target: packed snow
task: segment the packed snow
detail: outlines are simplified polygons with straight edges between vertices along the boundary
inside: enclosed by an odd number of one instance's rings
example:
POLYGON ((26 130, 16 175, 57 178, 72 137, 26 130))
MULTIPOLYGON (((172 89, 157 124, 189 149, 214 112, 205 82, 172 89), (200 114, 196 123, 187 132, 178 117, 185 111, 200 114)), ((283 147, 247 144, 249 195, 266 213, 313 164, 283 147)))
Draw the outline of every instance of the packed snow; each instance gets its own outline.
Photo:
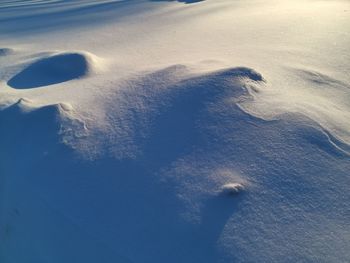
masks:
POLYGON ((350 2, 346 0, 236 0, 1 0, 0 5, 0 263, 153 262, 183 263, 204 262, 350 262, 350 56, 350 2))

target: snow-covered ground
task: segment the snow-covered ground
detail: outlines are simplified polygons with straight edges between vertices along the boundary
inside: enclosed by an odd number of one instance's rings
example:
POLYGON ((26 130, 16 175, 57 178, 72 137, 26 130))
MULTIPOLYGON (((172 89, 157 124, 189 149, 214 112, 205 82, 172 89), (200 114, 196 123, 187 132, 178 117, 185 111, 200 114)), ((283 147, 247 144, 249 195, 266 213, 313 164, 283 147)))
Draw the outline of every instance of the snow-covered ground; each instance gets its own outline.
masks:
POLYGON ((33 263, 188 262, 350 262, 350 2, 345 0, 96 0, 1 0, 0 5, 0 263, 33 263))

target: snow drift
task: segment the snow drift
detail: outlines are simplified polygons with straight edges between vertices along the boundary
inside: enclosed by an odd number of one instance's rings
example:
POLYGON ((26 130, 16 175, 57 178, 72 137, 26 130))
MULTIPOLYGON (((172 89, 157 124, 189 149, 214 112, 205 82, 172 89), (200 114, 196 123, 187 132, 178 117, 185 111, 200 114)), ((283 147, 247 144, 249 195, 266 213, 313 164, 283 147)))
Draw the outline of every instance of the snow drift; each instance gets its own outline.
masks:
POLYGON ((350 7, 346 1, 253 1, 249 2, 224 0, 216 1, 81 1, 16 1, 8 0, 0 3, 0 183, 0 261, 6 263, 31 262, 227 262, 349 262, 350 230, 349 226, 350 196, 348 192, 350 163, 349 122, 348 36, 344 28, 350 23, 345 11, 350 7))

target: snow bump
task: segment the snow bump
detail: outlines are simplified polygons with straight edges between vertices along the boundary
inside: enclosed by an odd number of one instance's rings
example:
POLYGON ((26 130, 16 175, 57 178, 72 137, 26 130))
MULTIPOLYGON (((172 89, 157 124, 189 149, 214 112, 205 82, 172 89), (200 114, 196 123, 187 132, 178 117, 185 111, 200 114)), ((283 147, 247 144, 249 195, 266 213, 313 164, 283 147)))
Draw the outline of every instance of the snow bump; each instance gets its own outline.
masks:
POLYGON ((224 185, 223 185, 221 189, 223 194, 235 195, 245 190, 245 188, 243 184, 237 183, 229 183, 224 185))

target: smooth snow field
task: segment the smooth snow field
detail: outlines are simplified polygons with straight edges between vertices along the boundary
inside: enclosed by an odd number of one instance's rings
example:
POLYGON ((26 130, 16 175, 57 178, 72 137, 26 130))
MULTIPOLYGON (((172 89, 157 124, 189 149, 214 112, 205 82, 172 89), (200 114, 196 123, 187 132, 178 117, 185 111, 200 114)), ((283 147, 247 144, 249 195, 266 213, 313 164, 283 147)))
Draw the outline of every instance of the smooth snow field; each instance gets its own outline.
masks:
POLYGON ((350 262, 350 2, 345 0, 9 0, 0 0, 0 263, 166 263, 305 262, 350 262))

